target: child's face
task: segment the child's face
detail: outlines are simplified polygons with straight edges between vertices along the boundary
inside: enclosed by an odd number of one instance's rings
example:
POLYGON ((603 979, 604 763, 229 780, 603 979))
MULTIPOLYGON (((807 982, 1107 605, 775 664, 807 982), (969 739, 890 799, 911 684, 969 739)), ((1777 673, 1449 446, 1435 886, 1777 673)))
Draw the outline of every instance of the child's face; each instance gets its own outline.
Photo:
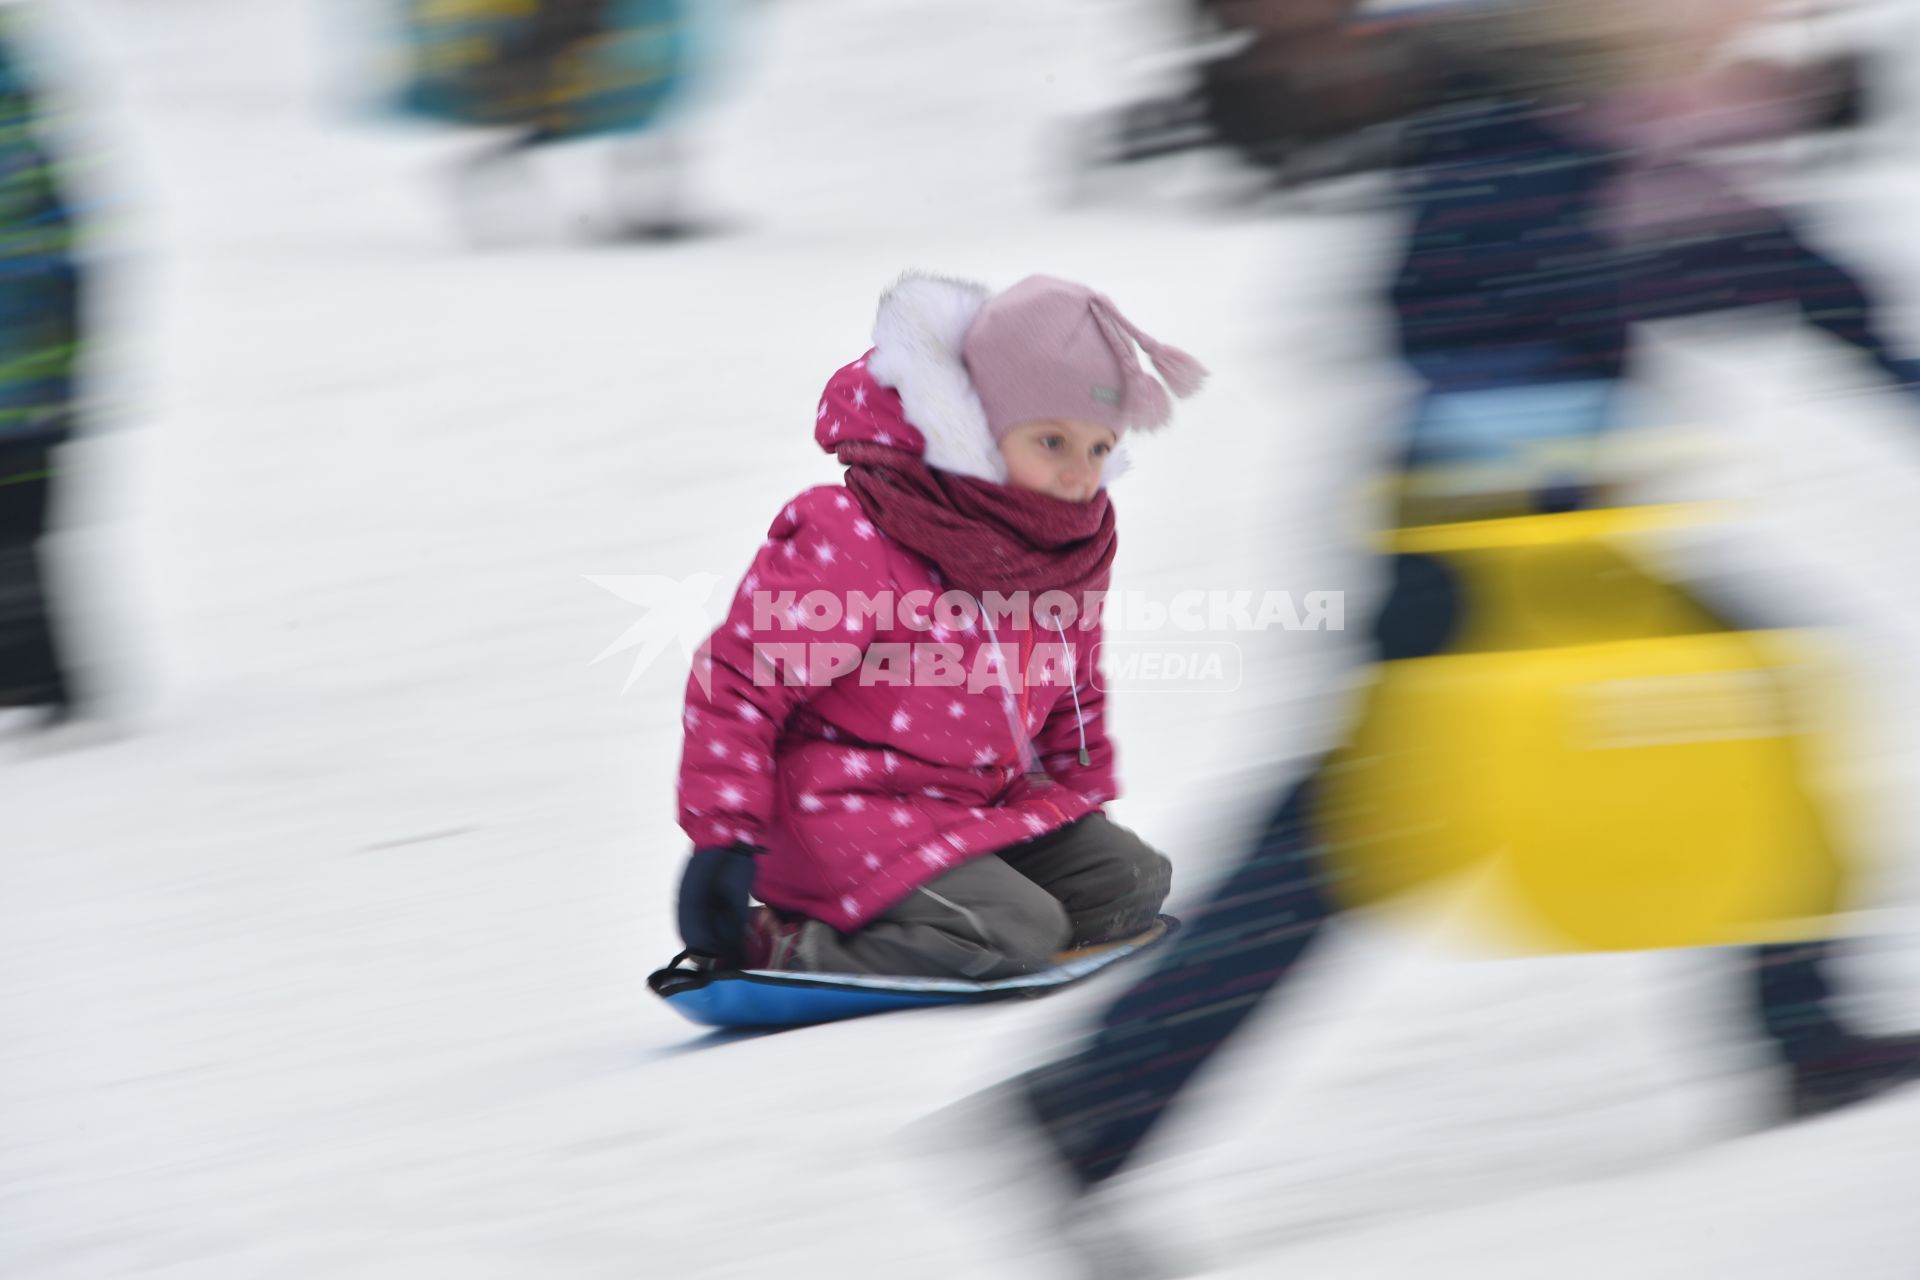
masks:
POLYGON ((1111 429, 1092 423, 1072 420, 1035 420, 1011 428, 1001 439, 998 446, 1007 464, 1009 484, 1016 488, 1043 493, 1071 502, 1086 503, 1099 491, 1102 469, 1117 440, 1111 429))

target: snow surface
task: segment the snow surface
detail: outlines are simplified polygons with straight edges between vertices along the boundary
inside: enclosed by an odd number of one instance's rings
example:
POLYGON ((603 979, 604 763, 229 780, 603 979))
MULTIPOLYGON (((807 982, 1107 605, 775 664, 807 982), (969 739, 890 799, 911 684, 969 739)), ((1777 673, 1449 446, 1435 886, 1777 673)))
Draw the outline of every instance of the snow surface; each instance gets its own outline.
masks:
MULTIPOLYGON (((12 742, 0 774, 0 1275, 27 1278, 661 1278, 1013 1276, 1029 1242, 954 1194, 901 1126, 1046 1054, 1112 983, 1032 1007, 934 1011, 753 1039, 704 1038, 647 995, 642 978, 675 950, 670 895, 684 850, 671 810, 682 664, 673 651, 632 683, 625 657, 592 663, 635 614, 588 575, 735 576, 783 501, 835 472, 809 438, 824 377, 861 348, 880 287, 908 265, 1008 282, 1034 269, 1098 281, 1151 330, 1204 356, 1217 379, 1115 490, 1126 519, 1117 588, 1347 589, 1353 620, 1378 587, 1354 537, 1368 525, 1360 483, 1402 393, 1367 305, 1389 219, 1312 204, 1221 214, 1162 192, 1104 208, 1059 206, 1060 115, 1124 90, 1103 72, 1155 6, 1044 0, 830 0, 747 7, 703 141, 701 197, 736 233, 659 249, 564 244, 477 255, 453 237, 436 183, 470 141, 384 121, 366 107, 369 41, 352 6, 276 0, 76 0, 59 13, 60 58, 100 164, 91 179, 119 266, 111 301, 119 427, 85 443, 63 548, 124 732, 51 755, 12 742)), ((1353 927, 1284 1011, 1264 1023, 1125 1196, 1131 1224, 1222 1276, 1908 1278, 1920 1272, 1920 1096, 1789 1130, 1758 1130, 1772 1082, 1745 1049, 1731 966, 1709 955, 1488 960, 1386 922, 1353 927)), ((1920 1026, 1920 919, 1913 898, 1917 597, 1906 574, 1920 483, 1912 413, 1835 390, 1834 356, 1806 339, 1706 329, 1653 362, 1662 413, 1751 437, 1752 538, 1803 565, 1776 602, 1851 624, 1874 743, 1848 775, 1889 892, 1851 977, 1864 1023, 1920 1026)), ((1278 632, 1250 640, 1239 694, 1135 694, 1112 712, 1131 795, 1115 812, 1179 859, 1178 895, 1197 895, 1278 773, 1336 732, 1352 637, 1278 632)), ((1912 146, 1895 130, 1820 189, 1834 231, 1883 274, 1903 333, 1916 337, 1912 146)), ((1168 188, 1208 177, 1203 163, 1168 167, 1168 188)))

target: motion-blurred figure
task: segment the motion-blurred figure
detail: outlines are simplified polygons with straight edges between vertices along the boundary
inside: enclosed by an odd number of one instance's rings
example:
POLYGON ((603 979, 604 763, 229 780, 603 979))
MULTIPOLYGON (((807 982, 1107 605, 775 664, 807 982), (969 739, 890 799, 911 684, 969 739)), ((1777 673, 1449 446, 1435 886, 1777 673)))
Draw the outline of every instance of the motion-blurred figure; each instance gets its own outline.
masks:
MULTIPOLYGON (((1404 359, 1425 385, 1402 444, 1392 584, 1373 624, 1376 680, 1352 740, 1280 796, 1255 846, 1219 885, 1151 973, 1116 1001, 1074 1053, 1017 1079, 1007 1092, 1018 1127, 1041 1138, 1059 1167, 1071 1211, 1127 1166, 1188 1084, 1284 980, 1365 879, 1391 881, 1405 870, 1378 854, 1490 832, 1517 844, 1546 830, 1607 848, 1545 846, 1530 868, 1573 905, 1565 924, 1576 946, 1685 945, 1634 940, 1690 934, 1665 912, 1673 894, 1700 890, 1671 866, 1700 857, 1749 873, 1749 924, 1749 976, 1752 1017, 1782 1070, 1781 1116, 1818 1116, 1920 1079, 1920 1036, 1871 1037, 1846 1024, 1832 1008, 1824 917, 1847 887, 1785 722, 1791 709, 1761 630, 1619 553, 1603 535, 1652 514, 1618 506, 1598 468, 1639 322, 1758 305, 1790 304, 1912 395, 1918 366, 1889 347, 1860 280, 1806 243, 1785 214, 1753 202, 1700 155, 1704 145, 1773 133, 1804 118, 1796 104, 1754 92, 1757 76, 1716 71, 1709 59, 1749 17, 1745 4, 1660 5, 1650 0, 1538 0, 1491 9, 1457 30, 1446 103, 1411 129, 1401 175, 1414 220, 1391 294, 1404 359), (1407 671, 1457 673, 1471 662, 1483 720, 1492 716, 1506 671, 1523 669, 1559 700, 1531 758, 1465 714, 1436 718, 1437 687, 1461 710, 1460 684, 1408 689, 1407 671), (1582 854, 1633 866, 1607 917, 1581 917, 1582 854), (1649 688, 1719 689, 1714 708, 1673 695, 1630 703, 1649 688), (1591 667, 1630 653, 1651 664, 1639 682, 1591 667), (1583 722, 1574 698, 1599 691, 1627 700, 1583 722), (1622 735, 1579 760, 1579 733, 1622 735), (1774 796, 1725 783, 1731 778, 1772 778, 1774 796), (1662 775, 1677 759, 1704 772, 1687 780, 1662 775), (1648 743, 1673 743, 1685 755, 1633 754, 1648 743), (1504 556, 1491 575, 1473 567, 1504 556)), ((1459 868, 1448 851, 1403 878, 1459 868)))
POLYGON ((413 50, 413 73, 403 100, 408 110, 431 119, 501 131, 505 136, 474 155, 457 174, 455 197, 463 221, 474 240, 490 244, 512 239, 541 197, 531 163, 533 152, 562 144, 600 140, 605 146, 613 234, 618 238, 668 240, 699 229, 686 208, 687 159, 674 116, 692 88, 701 38, 715 20, 698 20, 688 0, 404 0, 408 37, 413 50))
MULTIPOLYGON (((1198 149, 1223 148, 1270 177, 1274 187, 1289 188, 1321 179, 1386 168, 1395 163, 1398 130, 1407 120, 1449 98, 1461 16, 1489 7, 1489 0, 1437 0, 1380 4, 1357 0, 1177 0, 1190 19, 1191 44, 1171 54, 1188 65, 1183 85, 1173 92, 1143 98, 1095 124, 1085 161, 1094 166, 1132 165, 1198 149)), ((1776 102, 1793 98, 1818 107, 1801 122, 1806 130, 1844 128, 1860 122, 1865 103, 1865 59, 1857 53, 1839 51, 1796 65, 1750 58, 1734 71, 1776 102)))
POLYGON ((1441 11, 1465 0, 1381 14, 1363 13, 1360 0, 1180 0, 1190 20, 1192 43, 1173 55, 1187 63, 1184 85, 1172 92, 1142 99, 1095 123, 1084 162, 1094 166, 1132 165, 1196 149, 1223 147, 1283 188, 1310 178, 1376 168, 1385 163, 1389 144, 1381 128, 1412 114, 1437 96, 1432 59, 1423 55, 1424 31, 1441 11))
POLYGON ((62 449, 75 427, 77 368, 82 350, 81 280, 75 257, 73 221, 61 191, 59 167, 47 149, 38 102, 25 62, 19 9, 0 6, 0 314, 0 707, 32 709, 39 724, 52 725, 73 715, 76 700, 69 665, 53 619, 43 542, 49 530, 62 449))

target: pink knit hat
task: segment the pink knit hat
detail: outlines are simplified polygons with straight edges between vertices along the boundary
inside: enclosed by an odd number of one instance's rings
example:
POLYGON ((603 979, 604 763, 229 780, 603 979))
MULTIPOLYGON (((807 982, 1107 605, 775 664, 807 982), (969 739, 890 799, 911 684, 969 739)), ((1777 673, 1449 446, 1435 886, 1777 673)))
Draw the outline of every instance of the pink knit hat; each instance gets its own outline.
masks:
POLYGON ((1155 430, 1169 423, 1173 409, 1167 391, 1184 398, 1198 391, 1208 372, 1190 355, 1155 341, 1127 320, 1109 299, 1082 285, 1035 274, 989 300, 973 320, 964 337, 963 356, 970 377, 986 411, 989 429, 995 442, 1020 423, 1045 419, 1089 421, 1110 428, 1118 438, 1131 428, 1155 430), (1136 343, 1150 358, 1166 387, 1143 370, 1133 349, 1136 343))

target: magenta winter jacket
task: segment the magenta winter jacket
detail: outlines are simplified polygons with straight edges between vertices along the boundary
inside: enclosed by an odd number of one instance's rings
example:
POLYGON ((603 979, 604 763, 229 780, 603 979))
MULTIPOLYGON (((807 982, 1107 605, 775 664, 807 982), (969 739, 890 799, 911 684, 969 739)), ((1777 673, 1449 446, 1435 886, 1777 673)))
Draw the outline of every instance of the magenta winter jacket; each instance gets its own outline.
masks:
MULTIPOLYGON (((697 847, 745 842, 762 847, 755 893, 762 901, 852 931, 924 883, 963 862, 1015 845, 1084 817, 1117 794, 1101 693, 1091 678, 1099 628, 971 625, 967 630, 919 629, 930 617, 906 608, 887 625, 867 611, 821 632, 799 624, 778 606, 820 590, 843 602, 856 592, 912 602, 911 592, 937 598, 943 589, 932 563, 880 534, 841 485, 806 490, 781 512, 688 683, 679 794, 682 827, 697 847), (913 681, 911 688, 847 674, 825 685, 787 683, 794 658, 828 650, 777 646, 834 645, 865 660, 909 646, 943 646, 956 671, 981 672, 996 641, 1005 664, 1026 677, 1010 689, 913 681), (767 654, 776 655, 782 670, 769 672, 767 654), (1035 661, 1043 645, 1053 658, 1035 661)), ((825 449, 851 438, 927 450, 925 437, 905 418, 900 395, 876 382, 864 359, 836 373, 822 401, 815 435, 825 449)))

